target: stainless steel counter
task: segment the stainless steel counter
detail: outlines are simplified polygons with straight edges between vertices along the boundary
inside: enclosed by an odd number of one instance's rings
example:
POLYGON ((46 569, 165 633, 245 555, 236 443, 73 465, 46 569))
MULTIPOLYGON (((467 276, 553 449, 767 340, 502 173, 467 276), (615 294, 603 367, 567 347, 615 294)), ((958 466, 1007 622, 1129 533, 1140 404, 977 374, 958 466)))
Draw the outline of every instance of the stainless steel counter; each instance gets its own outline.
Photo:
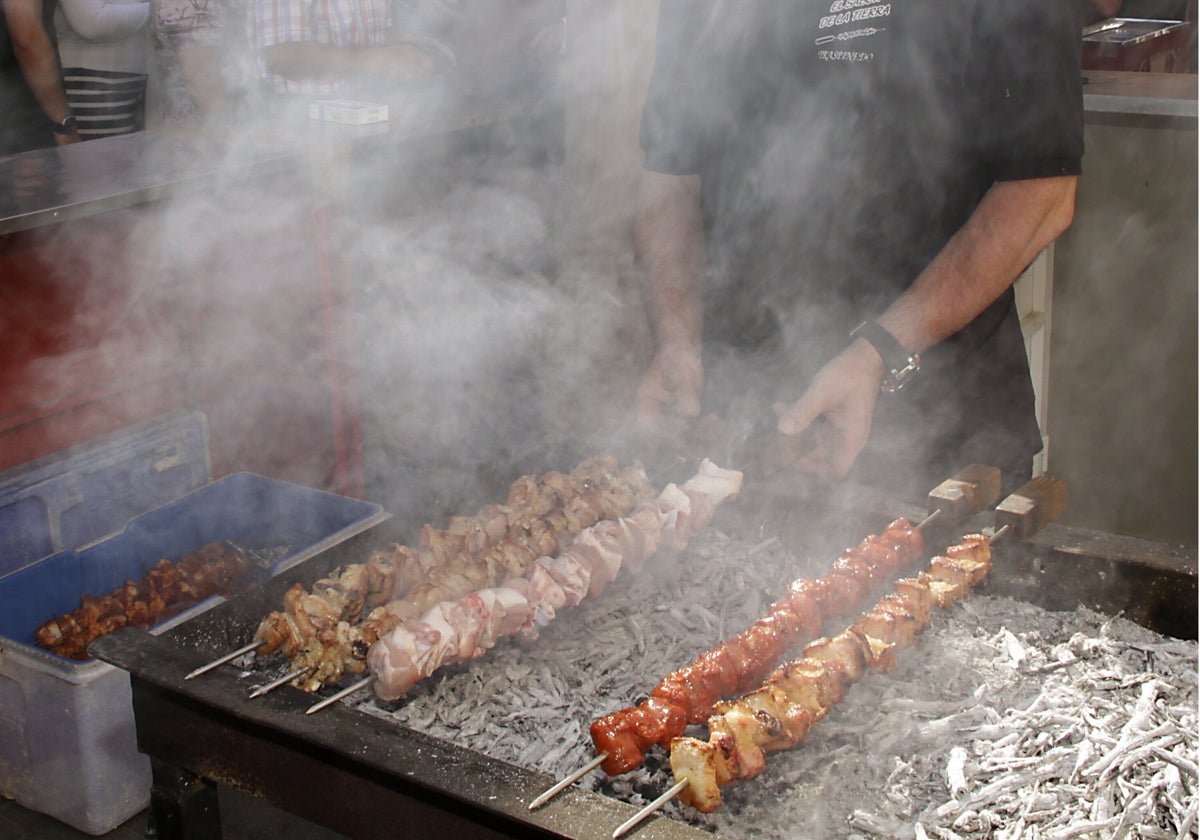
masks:
POLYGON ((224 180, 237 179, 251 169, 257 172, 282 171, 295 164, 295 152, 249 142, 227 145, 209 137, 199 138, 176 132, 143 132, 0 158, 0 235, 132 206, 179 194, 210 188, 224 180))
POLYGON ((350 97, 389 105, 388 122, 359 126, 324 123, 308 118, 309 97, 279 98, 237 126, 222 124, 199 129, 189 126, 170 127, 0 158, 0 235, 96 214, 241 181, 249 175, 271 175, 291 170, 308 174, 323 170, 329 155, 351 150, 355 153, 509 121, 545 111, 554 102, 555 76, 550 72, 535 77, 526 67, 490 78, 436 80, 404 90, 366 91, 350 97), (313 160, 321 161, 315 169, 309 167, 313 160))

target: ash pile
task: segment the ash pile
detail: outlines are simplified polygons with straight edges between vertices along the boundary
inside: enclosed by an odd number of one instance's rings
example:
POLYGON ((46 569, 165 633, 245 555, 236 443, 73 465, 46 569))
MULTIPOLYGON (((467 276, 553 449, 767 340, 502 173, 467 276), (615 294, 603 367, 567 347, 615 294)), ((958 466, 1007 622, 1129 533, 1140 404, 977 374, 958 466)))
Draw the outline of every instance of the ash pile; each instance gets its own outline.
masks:
MULTIPOLYGON (((976 594, 934 615, 932 624, 891 673, 868 675, 793 750, 768 756, 766 773, 725 789, 725 808, 707 816, 671 801, 662 813, 730 838, 792 838, 799 828, 810 838, 1053 838, 1098 837, 1184 838, 1197 836, 1197 646, 1088 609, 1054 613, 1021 601, 976 594)), ((622 576, 599 598, 565 611, 532 642, 506 640, 482 658, 440 671, 391 705, 362 696, 352 701, 357 709, 559 779, 594 757, 588 727, 596 717, 638 703, 662 678, 760 618, 794 578, 821 576, 834 557, 803 555, 778 539, 744 540, 712 528, 695 536, 685 553, 653 557, 636 577, 622 576)), ((578 784, 637 805, 650 801, 673 783, 665 752, 655 749, 641 768, 613 779, 596 770, 578 784)))

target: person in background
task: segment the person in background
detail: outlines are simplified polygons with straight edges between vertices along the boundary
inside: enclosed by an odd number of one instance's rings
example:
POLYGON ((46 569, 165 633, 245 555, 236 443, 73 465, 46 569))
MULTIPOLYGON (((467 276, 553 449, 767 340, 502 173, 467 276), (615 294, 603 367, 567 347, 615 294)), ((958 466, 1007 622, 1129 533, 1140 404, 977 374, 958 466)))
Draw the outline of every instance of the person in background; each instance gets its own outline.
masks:
POLYGON ((148 45, 147 26, 150 14, 150 0, 60 0, 55 20, 66 95, 72 111, 78 121, 80 138, 85 139, 129 133, 143 129, 145 124, 145 102, 148 72, 148 45))
POLYGON ((56 0, 2 0, 0 19, 0 116, 0 155, 10 155, 25 151, 79 142, 76 120, 71 113, 63 87, 53 21, 56 0))
POLYGON ((449 46, 459 58, 460 65, 493 66, 531 60, 544 61, 558 56, 565 47, 565 0, 395 0, 394 9, 397 25, 404 33, 425 35, 449 46))
POLYGON ((421 36, 392 38, 391 0, 252 0, 249 20, 250 42, 257 58, 259 77, 276 93, 332 95, 348 85, 381 87, 426 77, 440 67, 452 65, 455 58, 449 48, 432 38, 421 36))
POLYGON ((150 28, 158 76, 151 83, 155 87, 153 124, 176 125, 192 125, 209 121, 230 120, 246 96, 247 57, 241 13, 243 5, 232 0, 151 0, 150 28))
POLYGON ((795 468, 814 475, 916 496, 971 462, 998 466, 1010 488, 1027 479, 1042 442, 1034 410, 1034 395, 1012 286, 1025 267, 1071 223, 1083 149, 1080 7, 1041 0, 915 0, 904 3, 662 1, 656 59, 641 127, 645 157, 635 234, 657 346, 637 393, 639 414, 648 424, 667 414, 717 413, 753 433, 770 430, 812 440, 795 468))

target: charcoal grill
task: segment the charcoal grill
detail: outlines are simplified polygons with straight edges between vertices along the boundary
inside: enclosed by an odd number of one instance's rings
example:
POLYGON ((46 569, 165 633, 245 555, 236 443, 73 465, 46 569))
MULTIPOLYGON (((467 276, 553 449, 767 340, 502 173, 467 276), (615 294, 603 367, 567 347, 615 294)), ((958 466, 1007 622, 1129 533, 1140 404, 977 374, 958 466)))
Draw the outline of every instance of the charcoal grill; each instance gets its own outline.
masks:
MULTIPOLYGON (((295 581, 309 584, 340 564, 361 561, 374 547, 411 537, 392 519, 159 636, 124 630, 93 643, 93 654, 130 672, 139 749, 151 757, 154 777, 151 806, 161 840, 221 837, 217 792, 221 787, 239 791, 354 839, 409 836, 606 838, 638 809, 601 794, 572 788, 540 810, 529 812, 526 804, 555 780, 340 704, 307 716, 313 696, 287 686, 253 701, 235 666, 223 666, 197 680, 183 680, 188 672, 251 638, 260 619, 281 603, 283 594, 295 581)), ((1109 614, 1120 614, 1170 636, 1196 639, 1197 550, 1051 524, 1029 543, 1008 543, 998 553, 985 591, 1015 597, 1052 609, 1072 609, 1081 604, 1109 614)), ((730 531, 731 519, 757 517, 735 525, 789 538, 789 529, 820 535, 813 551, 833 552, 899 515, 920 519, 923 509, 867 492, 845 508, 846 499, 824 506, 800 498, 781 505, 776 493, 769 506, 748 491, 716 524, 730 531)), ((639 838, 709 838, 712 834, 665 817, 655 817, 638 829, 639 838)))

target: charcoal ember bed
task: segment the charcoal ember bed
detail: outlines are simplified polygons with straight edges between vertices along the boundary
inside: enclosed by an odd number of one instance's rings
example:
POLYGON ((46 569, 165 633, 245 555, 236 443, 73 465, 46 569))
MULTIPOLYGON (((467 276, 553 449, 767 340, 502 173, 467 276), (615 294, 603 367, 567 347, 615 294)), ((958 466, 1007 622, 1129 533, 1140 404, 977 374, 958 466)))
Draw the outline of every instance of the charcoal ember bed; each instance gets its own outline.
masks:
MULTIPOLYGON (((1006 598, 977 594, 948 610, 935 612, 932 626, 892 673, 866 676, 796 750, 769 756, 765 774, 725 790, 725 809, 708 817, 671 802, 663 813, 731 838, 795 837, 799 825, 805 837, 1055 837, 1098 836, 1187 837, 1196 835, 1197 655, 1195 643, 1168 639, 1132 623, 1085 610, 1053 612, 1006 598)), ((663 675, 755 621, 794 577, 822 575, 832 558, 820 553, 798 553, 786 539, 736 539, 716 528, 695 538, 686 553, 655 558, 635 578, 623 577, 597 599, 565 612, 532 643, 513 641, 499 645, 484 658, 437 673, 397 703, 382 704, 365 695, 349 701, 361 711, 558 778, 593 757, 587 727, 598 715, 637 703, 663 675)), ((579 784, 634 804, 647 802, 672 783, 664 752, 654 752, 643 769, 610 780, 597 771, 579 784)))

